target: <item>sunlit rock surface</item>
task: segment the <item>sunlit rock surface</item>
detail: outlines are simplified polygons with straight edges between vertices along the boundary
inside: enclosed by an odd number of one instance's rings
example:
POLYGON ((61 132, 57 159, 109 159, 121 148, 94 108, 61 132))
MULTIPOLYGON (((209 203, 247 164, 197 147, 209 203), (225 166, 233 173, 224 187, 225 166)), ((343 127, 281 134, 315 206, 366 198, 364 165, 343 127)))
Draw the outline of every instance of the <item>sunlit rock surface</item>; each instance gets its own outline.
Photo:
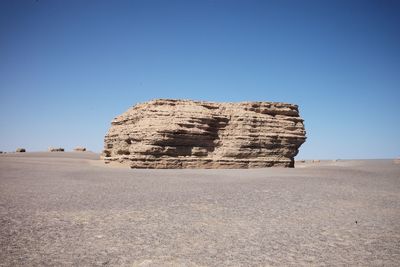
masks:
POLYGON ((105 148, 103 152, 103 158, 106 163, 114 162, 130 166, 132 168, 254 168, 280 166, 285 167, 294 167, 294 158, 297 154, 299 148, 306 140, 303 120, 299 115, 298 106, 284 103, 266 102, 255 102, 223 103, 166 99, 159 99, 136 105, 114 119, 105 138, 105 148))

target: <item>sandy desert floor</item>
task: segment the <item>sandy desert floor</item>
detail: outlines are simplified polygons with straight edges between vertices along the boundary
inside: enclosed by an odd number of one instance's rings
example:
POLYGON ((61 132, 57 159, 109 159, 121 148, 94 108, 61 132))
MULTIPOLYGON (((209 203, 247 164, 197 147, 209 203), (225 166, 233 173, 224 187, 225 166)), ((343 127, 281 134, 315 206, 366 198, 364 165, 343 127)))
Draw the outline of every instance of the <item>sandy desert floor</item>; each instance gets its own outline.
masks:
POLYGON ((297 164, 297 169, 207 170, 136 170, 106 167, 101 165, 96 154, 88 152, 61 153, 11 153, 0 156, 0 266, 290 266, 345 266, 400 266, 400 165, 388 160, 344 161, 297 164))

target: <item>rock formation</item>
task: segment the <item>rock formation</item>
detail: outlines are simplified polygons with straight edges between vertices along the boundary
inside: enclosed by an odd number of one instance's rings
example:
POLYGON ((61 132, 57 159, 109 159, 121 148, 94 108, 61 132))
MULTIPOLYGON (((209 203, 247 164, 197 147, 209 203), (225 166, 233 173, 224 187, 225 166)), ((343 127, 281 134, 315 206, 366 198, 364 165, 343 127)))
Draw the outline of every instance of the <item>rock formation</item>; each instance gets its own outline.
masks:
POLYGON ((74 148, 74 151, 79 152, 85 152, 86 150, 86 148, 84 147, 78 147, 74 148))
POLYGON ((160 99, 136 105, 114 119, 105 138, 105 147, 102 157, 106 163, 114 162, 130 166, 132 168, 253 168, 279 166, 286 167, 294 167, 294 158, 297 154, 300 146, 306 141, 303 119, 299 118, 298 106, 284 103, 261 102, 220 103, 184 100, 160 99))
POLYGON ((26 152, 26 149, 24 148, 17 148, 16 151, 17 152, 21 153, 22 152, 26 152))
POLYGON ((50 152, 64 152, 64 148, 55 148, 51 147, 47 150, 50 152))

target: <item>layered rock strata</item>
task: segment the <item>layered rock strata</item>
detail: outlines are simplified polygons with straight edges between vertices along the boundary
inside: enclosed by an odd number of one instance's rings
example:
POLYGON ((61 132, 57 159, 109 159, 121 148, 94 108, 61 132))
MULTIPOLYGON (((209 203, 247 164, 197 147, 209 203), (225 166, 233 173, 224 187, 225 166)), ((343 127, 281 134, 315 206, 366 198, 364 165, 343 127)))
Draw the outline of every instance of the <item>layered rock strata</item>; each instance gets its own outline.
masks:
POLYGON ((294 158, 297 154, 300 146, 306 141, 303 119, 299 117, 298 106, 284 103, 264 102, 220 103, 185 100, 159 99, 136 105, 114 119, 105 138, 105 148, 102 156, 106 164, 113 162, 130 166, 132 168, 254 168, 278 166, 285 167, 294 167, 294 158))

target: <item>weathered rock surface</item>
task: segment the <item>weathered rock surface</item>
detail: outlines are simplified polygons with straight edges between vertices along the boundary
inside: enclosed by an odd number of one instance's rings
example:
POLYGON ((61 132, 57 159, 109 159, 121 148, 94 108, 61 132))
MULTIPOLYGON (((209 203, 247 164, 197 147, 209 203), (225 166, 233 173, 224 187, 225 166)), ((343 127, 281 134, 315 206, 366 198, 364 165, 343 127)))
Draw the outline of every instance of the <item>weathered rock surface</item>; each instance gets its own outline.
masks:
POLYGON ((298 105, 270 102, 219 103, 184 100, 159 99, 136 105, 114 119, 105 138, 105 148, 103 152, 103 158, 106 163, 115 162, 130 166, 132 168, 250 168, 280 166, 285 167, 294 167, 294 158, 297 154, 300 146, 306 141, 303 119, 299 118, 298 105))

